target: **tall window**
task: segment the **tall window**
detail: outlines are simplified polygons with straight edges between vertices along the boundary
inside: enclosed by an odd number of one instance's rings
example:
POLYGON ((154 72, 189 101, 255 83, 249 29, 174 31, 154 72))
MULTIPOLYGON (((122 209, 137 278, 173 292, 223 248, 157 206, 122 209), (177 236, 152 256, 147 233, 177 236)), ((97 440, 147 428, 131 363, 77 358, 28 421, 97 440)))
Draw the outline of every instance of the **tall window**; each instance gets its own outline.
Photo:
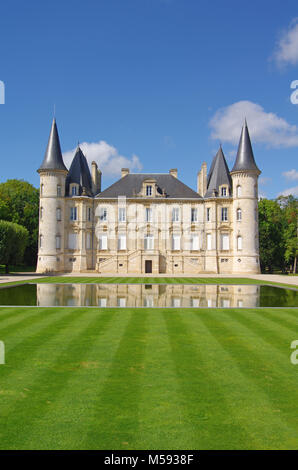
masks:
POLYGON ((242 250, 242 236, 238 236, 237 239, 237 250, 242 250))
POLYGON ((212 236, 209 232, 206 236, 206 240, 207 250, 211 250, 212 248, 212 236))
POLYGON ((41 196, 43 195, 44 191, 44 184, 41 184, 40 188, 40 192, 41 196))
POLYGON ((172 221, 174 222, 178 222, 179 220, 179 208, 173 208, 172 213, 172 221))
POLYGON ((88 231, 86 234, 86 249, 90 249, 91 247, 91 235, 88 231))
POLYGON ((75 221, 77 220, 77 208, 75 207, 71 207, 70 218, 70 220, 75 221))
POLYGON ((61 249, 61 237, 62 236, 58 235, 56 237, 56 249, 61 249))
POLYGON ((125 208, 119 208, 118 216, 119 216, 118 218, 119 222, 125 222, 126 220, 126 212, 125 208))
POLYGON ((147 185, 146 188, 146 196, 152 196, 152 187, 151 185, 147 185))
POLYGON ((57 221, 61 221, 61 208, 57 208, 56 211, 56 217, 57 221))
POLYGON ((206 216, 207 222, 209 222, 211 218, 211 208, 207 208, 206 211, 206 216))
POLYGON ((92 217, 92 211, 91 207, 88 207, 87 210, 87 220, 90 221, 91 221, 92 217))
POLYGON ((198 250, 199 248, 199 239, 198 235, 192 235, 191 240, 191 250, 198 250))
POLYGON ((71 191, 72 196, 78 195, 77 194, 77 186, 73 185, 75 186, 72 186, 71 191))
POLYGON ((236 191, 237 197, 240 197, 242 193, 242 189, 240 185, 238 185, 236 191))
POLYGON ((68 248, 74 250, 77 248, 77 234, 75 233, 69 233, 68 240, 68 248))
POLYGON ((237 217, 237 221, 241 221, 242 219, 242 212, 241 208, 238 208, 236 212, 237 217))
POLYGON ((172 249, 175 250, 180 250, 180 235, 177 234, 173 234, 172 241, 172 249))
POLYGON ((126 250, 126 236, 124 233, 123 235, 119 235, 118 242, 118 249, 121 250, 126 250))
POLYGON ((150 208, 145 208, 145 218, 146 222, 152 222, 152 209, 150 208))
POLYGON ((197 214, 197 210, 196 208, 192 208, 191 211, 191 222, 197 222, 198 217, 197 214))
POLYGON ((227 234, 221 234, 221 249, 224 250, 229 250, 229 235, 227 234))
POLYGON ((107 209, 105 208, 100 208, 99 215, 99 219, 102 221, 107 221, 107 209))
POLYGON ((39 247, 42 248, 43 244, 43 235, 40 235, 39 238, 39 247))
POLYGON ((222 187, 221 190, 221 196, 227 196, 227 188, 226 187, 222 187))
POLYGON ((57 185, 57 196, 60 197, 61 195, 61 185, 57 185))
POLYGON ((221 209, 221 220, 223 221, 227 221, 228 219, 228 208, 225 207, 221 209))
POLYGON ((107 247, 108 243, 108 239, 106 234, 102 234, 101 236, 100 234, 99 241, 99 249, 102 250, 107 250, 108 246, 107 247))
POLYGON ((43 217, 43 207, 40 207, 40 219, 44 218, 43 217))
POLYGON ((154 248, 154 236, 151 234, 146 234, 144 238, 144 249, 147 250, 153 250, 154 248))

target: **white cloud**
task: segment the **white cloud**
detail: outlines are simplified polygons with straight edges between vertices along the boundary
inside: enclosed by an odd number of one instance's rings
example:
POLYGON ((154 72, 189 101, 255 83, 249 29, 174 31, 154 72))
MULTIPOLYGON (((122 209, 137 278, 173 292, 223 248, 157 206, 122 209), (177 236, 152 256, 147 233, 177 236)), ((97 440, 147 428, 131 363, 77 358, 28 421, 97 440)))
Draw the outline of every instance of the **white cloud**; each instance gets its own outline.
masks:
POLYGON ((292 180, 298 180, 298 171, 294 169, 290 170, 285 172, 283 172, 283 177, 284 175, 287 179, 292 180))
POLYGON ((272 178, 268 177, 262 177, 260 178, 259 179, 259 184, 261 185, 265 185, 271 181, 272 181, 272 178))
POLYGON ((294 65, 298 64, 298 18, 294 18, 290 24, 287 30, 283 31, 280 38, 278 42, 274 53, 273 58, 279 66, 281 66, 289 64, 294 65))
POLYGON ((279 196, 288 196, 290 195, 298 197, 298 186, 294 186, 296 187, 289 188, 284 190, 277 195, 279 196))
POLYGON ((211 137, 215 139, 233 144, 238 144, 242 125, 246 117, 250 134, 253 141, 263 143, 270 147, 293 147, 298 146, 298 127, 290 124, 284 119, 273 113, 266 112, 263 107, 256 103, 249 101, 239 101, 218 110, 211 119, 209 124, 212 130, 211 137))
MULTIPOLYGON (((121 155, 116 148, 103 141, 92 142, 91 143, 85 142, 80 143, 80 148, 86 157, 90 167, 92 162, 94 160, 104 175, 109 176, 118 176, 121 172, 121 168, 127 168, 138 171, 142 169, 142 165, 139 159, 139 157, 133 154, 130 159, 121 155)), ((69 168, 75 153, 76 148, 63 153, 63 158, 66 165, 69 168)))

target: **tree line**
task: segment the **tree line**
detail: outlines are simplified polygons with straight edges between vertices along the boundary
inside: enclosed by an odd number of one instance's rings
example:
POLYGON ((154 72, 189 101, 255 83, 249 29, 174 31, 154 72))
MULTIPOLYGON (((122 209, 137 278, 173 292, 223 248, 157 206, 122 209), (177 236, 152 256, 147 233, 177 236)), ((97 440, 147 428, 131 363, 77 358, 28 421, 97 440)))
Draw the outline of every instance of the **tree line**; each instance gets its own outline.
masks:
MULTIPOLYGON (((0 184, 0 264, 5 265, 8 271, 8 266, 23 262, 25 266, 35 266, 37 261, 38 241, 39 197, 39 190, 29 183, 19 179, 12 179, 0 184)), ((291 196, 278 198, 274 200, 264 199, 259 200, 259 239, 261 271, 268 272, 279 271, 296 273, 297 268, 298 245, 297 240, 298 224, 298 198, 291 196)))

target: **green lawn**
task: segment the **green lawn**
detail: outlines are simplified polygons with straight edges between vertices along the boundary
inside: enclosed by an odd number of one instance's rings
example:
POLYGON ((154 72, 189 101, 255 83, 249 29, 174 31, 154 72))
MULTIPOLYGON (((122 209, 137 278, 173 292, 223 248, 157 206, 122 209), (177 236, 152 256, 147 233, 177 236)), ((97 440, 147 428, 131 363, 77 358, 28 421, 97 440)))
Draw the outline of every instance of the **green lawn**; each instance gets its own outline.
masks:
POLYGON ((0 308, 0 339, 6 344, 6 365, 0 365, 0 449, 265 449, 298 449, 298 365, 291 365, 290 358, 292 341, 298 339, 298 309, 188 309, 149 310, 144 309, 55 308, 0 308))

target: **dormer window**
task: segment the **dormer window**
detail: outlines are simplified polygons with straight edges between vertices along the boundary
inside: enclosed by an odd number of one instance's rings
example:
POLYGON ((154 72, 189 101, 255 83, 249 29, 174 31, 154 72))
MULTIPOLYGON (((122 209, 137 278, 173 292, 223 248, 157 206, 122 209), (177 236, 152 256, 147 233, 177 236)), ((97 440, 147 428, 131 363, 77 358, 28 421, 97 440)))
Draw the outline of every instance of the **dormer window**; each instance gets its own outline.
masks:
POLYGON ((142 184, 141 195, 144 197, 156 197, 156 180, 153 178, 146 178, 143 182, 142 184))
POLYGON ((69 193, 71 196, 75 196, 79 195, 79 185, 74 183, 72 185, 71 183, 69 189, 69 193))
POLYGON ((227 186, 226 188, 225 186, 221 188, 221 195, 222 197, 226 197, 227 195, 227 186))

